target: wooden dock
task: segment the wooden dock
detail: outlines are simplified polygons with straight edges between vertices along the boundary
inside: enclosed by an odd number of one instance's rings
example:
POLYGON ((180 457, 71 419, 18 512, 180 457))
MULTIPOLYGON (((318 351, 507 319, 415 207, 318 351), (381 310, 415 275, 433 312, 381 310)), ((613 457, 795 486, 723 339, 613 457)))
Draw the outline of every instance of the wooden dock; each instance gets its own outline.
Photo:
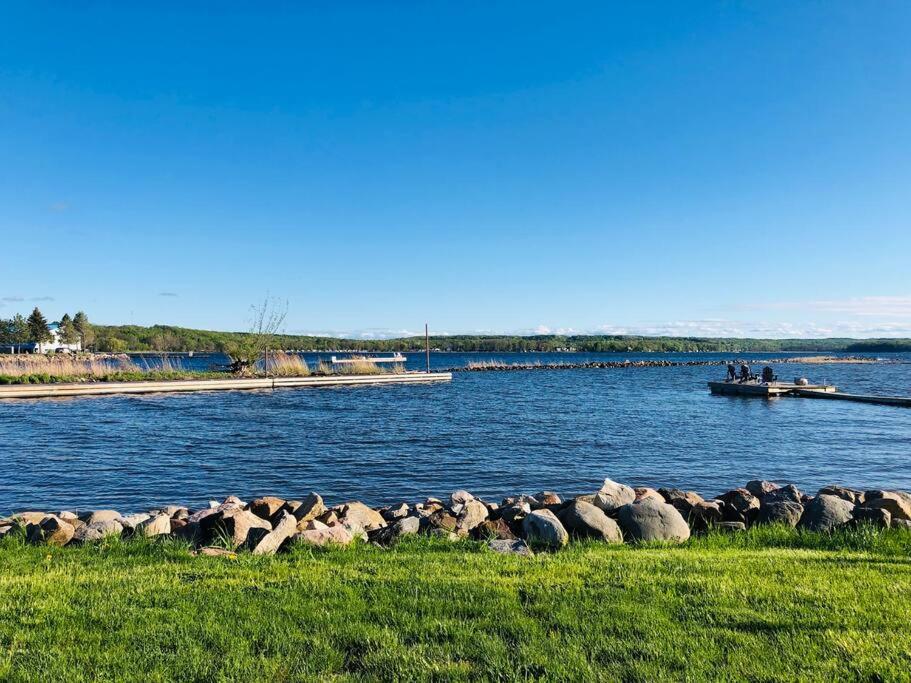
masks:
POLYGON ((800 385, 793 383, 775 381, 766 383, 754 381, 745 382, 733 381, 711 381, 707 383, 713 394, 733 395, 755 397, 772 398, 781 396, 792 395, 799 389, 813 390, 819 393, 829 393, 836 392, 836 387, 829 385, 800 385))
POLYGON ((801 387, 793 393, 798 396, 810 398, 825 399, 857 402, 873 404, 906 407, 911 407, 911 398, 905 397, 865 395, 861 395, 837 392, 831 393, 819 391, 809 387, 801 387))
POLYGON ((349 386, 417 383, 448 381, 452 380, 452 374, 447 372, 428 373, 418 372, 368 375, 346 375, 260 378, 234 378, 218 379, 118 382, 101 382, 0 385, 0 399, 24 399, 133 394, 221 391, 230 390, 255 390, 287 388, 349 386))

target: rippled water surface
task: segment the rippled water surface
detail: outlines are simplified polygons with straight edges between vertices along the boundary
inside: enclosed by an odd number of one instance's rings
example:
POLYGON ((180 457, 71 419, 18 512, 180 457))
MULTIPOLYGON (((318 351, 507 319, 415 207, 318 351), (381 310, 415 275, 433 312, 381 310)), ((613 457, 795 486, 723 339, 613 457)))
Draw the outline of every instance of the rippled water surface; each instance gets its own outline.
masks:
MULTIPOLYGON (((711 396, 704 382, 724 374, 719 366, 509 372, 458 373, 449 384, 59 399, 51 401, 0 401, 0 512, 28 508, 87 508, 107 505, 130 510, 163 503, 199 504, 231 494, 247 497, 272 493, 293 498, 314 489, 332 502, 355 498, 376 504, 442 494, 463 487, 482 495, 497 496, 546 488, 565 493, 591 491, 606 476, 636 485, 674 485, 713 494, 756 477, 788 481, 812 489, 832 481, 860 487, 911 488, 911 409, 794 398, 767 400, 711 396)), ((868 365, 782 365, 775 368, 782 378, 803 375, 853 392, 911 395, 911 356, 891 356, 903 363, 868 365)), ((703 360, 707 355, 488 354, 433 354, 434 367, 458 366, 477 358, 517 361, 656 359, 703 360)), ((202 368, 214 359, 199 356, 183 362, 202 368)), ((413 357, 408 364, 419 366, 423 358, 413 357)))

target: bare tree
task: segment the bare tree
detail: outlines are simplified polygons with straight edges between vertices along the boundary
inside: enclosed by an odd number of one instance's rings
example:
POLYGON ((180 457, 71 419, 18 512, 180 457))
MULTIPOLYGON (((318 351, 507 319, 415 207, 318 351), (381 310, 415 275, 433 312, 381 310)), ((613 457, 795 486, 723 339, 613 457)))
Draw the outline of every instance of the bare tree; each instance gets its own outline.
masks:
POLYGON ((231 361, 231 371, 237 374, 246 375, 253 372, 258 362, 262 360, 263 370, 268 371, 269 364, 268 353, 275 348, 276 338, 285 321, 288 306, 287 302, 267 296, 261 305, 252 305, 249 332, 245 333, 240 341, 230 341, 224 349, 231 361))

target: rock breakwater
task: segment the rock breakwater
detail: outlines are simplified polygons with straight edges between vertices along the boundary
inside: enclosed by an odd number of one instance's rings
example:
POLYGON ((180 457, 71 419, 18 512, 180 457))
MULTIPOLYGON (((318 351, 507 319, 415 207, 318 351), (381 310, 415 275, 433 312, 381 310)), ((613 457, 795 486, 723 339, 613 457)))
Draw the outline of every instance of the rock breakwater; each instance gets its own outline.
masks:
POLYGON ((215 555, 245 551, 255 554, 272 554, 295 545, 347 545, 356 540, 389 547, 405 536, 423 534, 450 540, 471 539, 484 542, 495 552, 529 555, 540 549, 556 550, 576 539, 595 539, 607 543, 652 541, 683 542, 693 535, 716 529, 735 533, 755 525, 782 524, 818 532, 829 532, 845 526, 870 525, 881 528, 900 527, 911 529, 911 494, 899 491, 861 490, 834 485, 826 486, 811 496, 795 487, 756 479, 708 500, 695 492, 671 488, 635 488, 607 479, 597 492, 565 498, 551 491, 505 497, 499 503, 481 499, 464 490, 454 491, 447 500, 430 497, 418 503, 403 502, 374 509, 356 500, 328 507, 316 492, 295 500, 268 496, 245 502, 233 495, 197 510, 175 504, 129 515, 106 509, 86 511, 24 511, 0 520, 0 537, 18 533, 30 543, 61 546, 99 542, 112 537, 176 538, 186 541, 194 554, 215 555))
MULTIPOLYGON (((660 359, 648 359, 646 360, 593 361, 569 362, 571 361, 512 363, 494 360, 469 362, 467 365, 448 368, 443 372, 525 371, 532 370, 612 369, 631 368, 694 367, 709 366, 725 366, 731 362, 739 365, 740 360, 697 360, 675 361, 660 359)), ((893 362, 867 357, 848 357, 815 356, 811 357, 795 357, 760 359, 752 359, 748 363, 755 366, 783 364, 865 364, 885 362, 893 362)))

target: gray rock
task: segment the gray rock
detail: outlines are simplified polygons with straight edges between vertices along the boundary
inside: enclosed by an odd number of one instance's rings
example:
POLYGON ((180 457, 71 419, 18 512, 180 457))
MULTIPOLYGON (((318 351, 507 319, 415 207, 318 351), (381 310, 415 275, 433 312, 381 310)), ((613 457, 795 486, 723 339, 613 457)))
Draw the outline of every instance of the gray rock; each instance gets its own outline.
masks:
POLYGON ((282 509, 271 531, 265 532, 259 529, 251 530, 248 536, 248 544, 254 555, 274 554, 282 545, 297 532, 297 521, 295 517, 282 509))
POLYGON ((826 495, 819 495, 807 504, 798 526, 807 530, 827 532, 851 520, 854 506, 851 502, 834 496, 826 495))
POLYGON ((323 500, 321 496, 315 492, 311 492, 291 510, 298 523, 300 529, 301 523, 305 523, 322 515, 327 511, 323 500))
MULTIPOLYGON (((723 515, 721 507, 722 503, 718 501, 702 501, 693 505, 686 516, 686 518, 694 530, 699 532, 706 531, 712 527, 723 521, 723 515)), ((683 514, 678 506, 674 505, 675 508, 683 514)))
POLYGON ((764 524, 782 523, 794 527, 798 524, 804 511, 802 504, 787 500, 778 500, 767 503, 764 501, 759 512, 757 523, 764 524))
POLYGON ((488 511, 485 505, 477 500, 471 500, 464 504, 463 508, 457 518, 456 529, 457 533, 467 533, 479 525, 488 518, 488 511))
POLYGON ((306 529, 297 533, 292 536, 292 542, 301 543, 308 545, 319 546, 323 546, 327 544, 343 545, 348 545, 353 541, 353 537, 351 533, 341 525, 337 525, 316 529, 306 529))
POLYGON ((574 536, 586 538, 594 538, 612 543, 622 543, 623 539, 622 533, 618 524, 600 509, 593 505, 583 501, 573 500, 558 516, 565 528, 574 536))
POLYGON ((529 542, 538 543, 552 547, 561 547, 569 541, 569 534, 554 513, 546 509, 532 511, 522 522, 523 528, 526 538, 529 542))
POLYGON ((885 508, 877 508, 855 507, 853 511, 853 516, 852 525, 857 526, 862 524, 866 524, 882 528, 890 528, 891 524, 891 514, 889 510, 885 508))
POLYGON ((632 541, 674 541, 681 542, 688 539, 690 535, 690 528, 677 509, 666 503, 662 503, 649 499, 644 499, 639 501, 622 506, 618 512, 618 520, 625 537, 632 541))
POLYGON ((88 525, 94 524, 99 522, 114 521, 122 517, 122 516, 117 510, 93 510, 95 511, 90 511, 80 516, 80 519, 88 525))
POLYGON ((280 498, 272 496, 266 496, 251 501, 248 507, 249 511, 260 518, 268 520, 272 520, 285 505, 286 501, 280 498))
POLYGON ((804 497, 802 493, 794 484, 789 484, 778 488, 768 493, 763 496, 762 503, 770 503, 780 501, 787 501, 802 504, 804 497))
POLYGON ((48 513, 39 511, 22 511, 12 515, 11 520, 24 527, 30 524, 39 524, 44 518, 48 516, 48 513))
POLYGON ((78 543, 85 543, 99 541, 109 537, 117 537, 121 535, 123 531, 123 526, 115 520, 97 522, 92 524, 85 524, 75 530, 73 538, 73 542, 78 543))
POLYGON ((872 500, 867 500, 862 507, 871 508, 877 508, 889 510, 892 520, 911 520, 911 496, 898 492, 882 492, 881 496, 872 500))
POLYGON ((450 506, 463 505, 470 501, 475 500, 475 497, 467 491, 463 490, 458 490, 451 493, 449 502, 450 506))
POLYGON ((495 539, 488 542, 488 548, 496 553, 505 554, 512 554, 522 556, 533 556, 533 551, 524 540, 518 539, 513 540, 501 539, 495 539))
MULTIPOLYGON (((698 493, 674 488, 661 488, 657 492, 663 497, 664 501, 673 506, 687 519, 694 506, 705 501, 698 493)), ((720 518, 720 507, 719 509, 719 520, 720 518)))
POLYGON ((519 522, 527 516, 531 511, 531 506, 527 503, 517 503, 500 508, 500 518, 511 524, 519 522))
POLYGON ((272 527, 270 523, 248 510, 234 509, 221 513, 214 525, 218 532, 224 535, 227 541, 232 547, 236 548, 246 544, 251 530, 256 529, 271 531, 272 527))
POLYGON ((863 503, 863 492, 836 485, 829 485, 822 488, 818 491, 817 495, 832 495, 849 501, 855 504, 863 503))
POLYGON ((721 522, 716 525, 716 529, 723 532, 729 532, 746 531, 746 525, 742 522, 721 522))
POLYGON ((396 506, 392 506, 381 510, 381 514, 387 522, 392 522, 409 516, 410 510, 409 505, 404 502, 396 506))
POLYGON ((63 546, 70 542, 74 536, 75 530, 73 525, 63 520, 55 515, 48 515, 38 524, 29 524, 27 528, 27 540, 31 543, 44 543, 48 545, 63 546))
POLYGON ((115 520, 123 526, 125 530, 133 531, 141 524, 151 519, 151 516, 145 513, 137 513, 120 517, 115 520))
POLYGON ((372 531, 369 535, 369 540, 384 545, 389 545, 408 535, 413 535, 418 533, 420 529, 420 519, 417 517, 408 517, 397 520, 389 526, 372 531))
POLYGON ((339 517, 340 522, 350 529, 369 531, 386 526, 386 522, 380 513, 362 503, 357 501, 352 501, 341 506, 339 517))
POLYGON ((594 505, 605 512, 610 513, 625 505, 633 502, 636 497, 634 489, 628 486, 613 481, 606 478, 601 488, 595 495, 593 501, 594 505))
POLYGON ((760 499, 745 488, 737 488, 721 495, 718 499, 735 510, 742 515, 747 515, 750 510, 760 508, 760 499))
POLYGON ((779 489, 779 485, 769 481, 761 480, 752 480, 744 486, 753 496, 762 499, 767 493, 779 489))
POLYGON ((647 487, 634 487, 635 496, 635 500, 640 500, 644 498, 651 498, 659 502, 666 502, 663 496, 655 489, 647 487))
POLYGON ((162 514, 143 521, 135 527, 135 532, 148 537, 154 537, 171 534, 171 520, 168 515, 162 514))

